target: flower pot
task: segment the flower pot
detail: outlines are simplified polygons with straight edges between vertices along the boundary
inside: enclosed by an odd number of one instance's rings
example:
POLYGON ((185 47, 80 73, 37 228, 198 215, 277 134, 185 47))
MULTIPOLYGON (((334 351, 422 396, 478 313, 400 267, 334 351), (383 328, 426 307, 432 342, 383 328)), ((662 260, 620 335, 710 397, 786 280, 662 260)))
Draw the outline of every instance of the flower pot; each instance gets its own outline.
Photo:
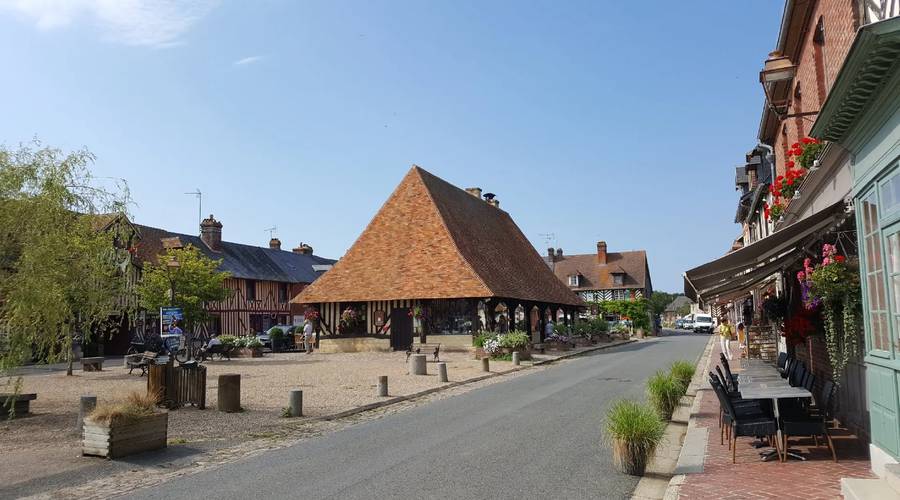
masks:
POLYGON ((649 453, 645 450, 639 449, 633 446, 628 442, 620 439, 612 439, 613 460, 615 468, 619 471, 626 474, 640 476, 644 474, 649 457, 649 453))
POLYGON ((510 355, 514 352, 519 352, 519 360, 531 360, 531 349, 529 345, 528 347, 524 348, 501 348, 501 353, 510 355))
POLYGON ((87 455, 116 458, 146 451, 159 449, 167 447, 167 434, 168 412, 161 412, 150 416, 142 417, 124 422, 96 422, 87 417, 84 421, 82 447, 82 455, 87 455))
POLYGON ((244 347, 246 348, 241 348, 236 351, 238 357, 245 357, 254 358, 263 357, 263 353, 262 348, 257 347, 255 348, 248 348, 244 347))
POLYGON ((479 359, 490 358, 490 354, 486 353, 484 349, 480 347, 476 347, 475 350, 475 359, 479 359))

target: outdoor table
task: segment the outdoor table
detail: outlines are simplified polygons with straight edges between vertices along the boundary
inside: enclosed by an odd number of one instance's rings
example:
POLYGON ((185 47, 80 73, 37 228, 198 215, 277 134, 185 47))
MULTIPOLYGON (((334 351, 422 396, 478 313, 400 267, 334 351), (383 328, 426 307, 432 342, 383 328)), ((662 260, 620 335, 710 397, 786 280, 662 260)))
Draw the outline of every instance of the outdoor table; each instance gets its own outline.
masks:
MULTIPOLYGON (((793 387, 775 371, 775 368, 770 366, 770 371, 778 377, 774 378, 762 371, 755 377, 751 375, 746 376, 746 382, 739 382, 739 391, 743 399, 771 399, 773 403, 774 416, 777 424, 777 435, 778 443, 783 443, 779 407, 779 400, 786 398, 808 398, 813 395, 803 387, 793 387)), ((791 456, 801 460, 806 460, 802 455, 786 450, 786 456, 791 456)), ((777 454, 777 450, 772 450, 763 456, 764 461, 777 454)))

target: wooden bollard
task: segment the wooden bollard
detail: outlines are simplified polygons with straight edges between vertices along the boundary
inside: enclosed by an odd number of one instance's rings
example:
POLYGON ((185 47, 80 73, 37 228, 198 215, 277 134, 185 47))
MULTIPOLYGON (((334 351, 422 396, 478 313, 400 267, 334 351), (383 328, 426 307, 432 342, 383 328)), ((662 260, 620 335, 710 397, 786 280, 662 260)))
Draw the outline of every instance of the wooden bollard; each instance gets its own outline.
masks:
POLYGON ((291 417, 298 417, 302 416, 303 394, 302 390, 296 389, 290 391, 289 402, 289 411, 291 417))
POLYGON ((512 351, 512 361, 513 365, 518 366, 520 365, 520 356, 519 358, 520 353, 518 351, 514 351, 513 353, 512 351))
POLYGON ((240 394, 241 378, 240 374, 222 374, 218 376, 218 391, 217 410, 227 412, 237 412, 241 410, 240 399, 240 394))
POLYGON ((490 365, 489 363, 490 361, 488 357, 484 357, 486 358, 482 358, 482 371, 485 372, 489 372, 490 370, 490 365))
POLYGON ((388 376, 378 376, 378 391, 377 393, 379 397, 388 397, 388 376))
POLYGON ((447 382, 449 381, 448 377, 447 366, 445 362, 438 362, 438 368, 439 378, 440 382, 447 382))
POLYGON ((95 409, 98 397, 90 395, 84 395, 80 397, 80 402, 79 411, 76 428, 78 433, 82 433, 84 418, 88 415, 95 409))
POLYGON ((412 375, 426 375, 427 371, 426 367, 427 357, 425 354, 412 354, 409 359, 409 373, 412 375))

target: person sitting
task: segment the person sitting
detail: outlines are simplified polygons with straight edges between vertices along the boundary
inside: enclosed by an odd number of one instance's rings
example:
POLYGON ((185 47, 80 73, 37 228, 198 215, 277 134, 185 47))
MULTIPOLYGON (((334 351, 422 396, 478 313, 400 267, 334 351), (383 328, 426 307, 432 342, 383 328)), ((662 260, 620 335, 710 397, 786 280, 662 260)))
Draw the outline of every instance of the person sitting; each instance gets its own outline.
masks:
POLYGON ((222 341, 218 338, 218 334, 213 334, 212 336, 207 342, 205 349, 208 350, 214 346, 221 345, 222 345, 222 341))

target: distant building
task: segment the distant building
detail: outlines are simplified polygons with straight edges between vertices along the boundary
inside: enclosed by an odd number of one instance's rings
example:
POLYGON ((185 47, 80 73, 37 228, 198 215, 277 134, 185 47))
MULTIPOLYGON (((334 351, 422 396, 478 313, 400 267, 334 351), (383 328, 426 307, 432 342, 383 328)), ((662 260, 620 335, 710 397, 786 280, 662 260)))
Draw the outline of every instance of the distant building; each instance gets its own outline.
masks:
POLYGON ((675 298, 665 309, 662 315, 662 321, 665 323, 671 323, 681 316, 678 311, 686 306, 690 312, 690 308, 693 303, 688 297, 682 295, 675 298))
POLYGON ((622 252, 608 252, 606 241, 599 241, 597 245, 597 253, 590 254, 565 255, 562 249, 549 248, 544 260, 562 282, 587 302, 595 302, 630 299, 643 297, 649 298, 652 293, 652 286, 646 252, 642 250, 622 252))

